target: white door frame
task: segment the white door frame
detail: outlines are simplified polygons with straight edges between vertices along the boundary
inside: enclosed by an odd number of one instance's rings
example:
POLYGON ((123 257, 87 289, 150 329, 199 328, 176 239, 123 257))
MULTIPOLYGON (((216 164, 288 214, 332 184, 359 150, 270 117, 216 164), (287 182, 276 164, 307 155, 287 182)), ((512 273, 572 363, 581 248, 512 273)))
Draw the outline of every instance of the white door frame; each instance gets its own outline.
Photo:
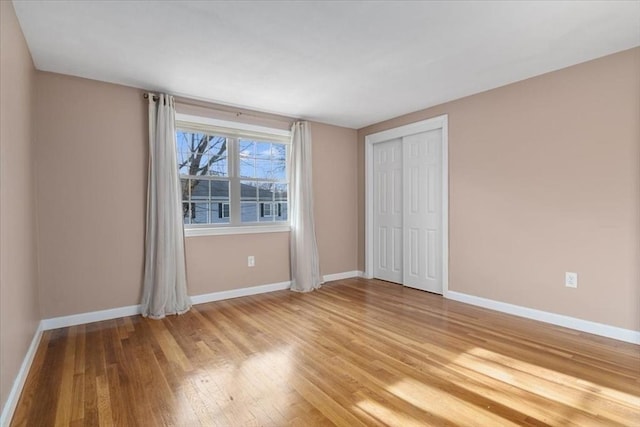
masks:
POLYGON ((442 205, 442 281, 443 297, 448 294, 448 232, 449 228, 448 219, 448 117, 447 114, 365 136, 365 260, 364 278, 373 278, 373 268, 374 264, 373 255, 374 251, 373 244, 373 187, 374 183, 373 170, 373 145, 393 139, 438 129, 442 129, 442 205))

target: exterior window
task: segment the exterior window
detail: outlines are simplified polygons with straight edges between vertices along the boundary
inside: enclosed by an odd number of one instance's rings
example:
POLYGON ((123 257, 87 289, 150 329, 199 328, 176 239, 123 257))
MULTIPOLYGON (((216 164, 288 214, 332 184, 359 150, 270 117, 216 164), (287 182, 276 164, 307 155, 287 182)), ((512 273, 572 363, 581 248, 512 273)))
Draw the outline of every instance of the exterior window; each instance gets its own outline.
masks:
POLYGON ((261 203, 261 217, 272 217, 273 215, 272 211, 273 205, 272 203, 261 203))
POLYGON ((229 218, 230 216, 229 211, 230 213, 230 207, 229 203, 220 203, 218 208, 218 212, 219 218, 229 218))
POLYGON ((260 216, 266 218, 276 217, 275 221, 281 220, 285 220, 287 216, 287 203, 283 203, 279 202, 275 203, 266 203, 262 202, 260 206, 260 216))
POLYGON ((289 145, 282 136, 273 136, 226 128, 207 127, 201 124, 177 121, 177 160, 182 192, 183 220, 186 228, 243 226, 269 224, 288 224, 288 179, 287 160, 289 145))

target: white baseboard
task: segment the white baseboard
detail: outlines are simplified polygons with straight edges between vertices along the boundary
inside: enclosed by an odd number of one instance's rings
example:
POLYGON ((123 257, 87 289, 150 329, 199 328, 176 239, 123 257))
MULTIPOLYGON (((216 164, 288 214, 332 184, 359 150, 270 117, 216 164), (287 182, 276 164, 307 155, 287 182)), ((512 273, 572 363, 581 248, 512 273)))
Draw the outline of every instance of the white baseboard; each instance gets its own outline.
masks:
POLYGON ((610 338, 635 344, 640 344, 640 332, 576 318, 511 304, 475 296, 453 291, 448 291, 445 296, 446 298, 486 308, 493 310, 539 321, 593 334, 610 338))
POLYGON ((198 304, 229 299, 277 291, 289 289, 291 284, 290 280, 285 282, 282 282, 243 288, 198 295, 191 297, 192 304, 198 304))
POLYGON ((363 272, 359 271, 349 271, 347 272, 324 275, 323 277, 323 281, 326 282, 345 279, 357 277, 361 277, 363 272))
POLYGON ((140 305, 132 305, 118 308, 90 312, 52 318, 42 320, 43 330, 48 330, 77 325, 86 324, 99 321, 108 320, 139 314, 141 313, 140 305))
MULTIPOLYGON (((42 320, 42 330, 48 330, 85 324, 99 321, 108 320, 140 314, 141 310, 141 305, 132 305, 123 307, 52 318, 42 320)), ((280 290, 288 289, 290 285, 290 281, 250 287, 230 290, 198 295, 190 297, 193 304, 197 304, 258 294, 280 290)))
POLYGON ((34 335, 14 382, 0 415, 0 426, 5 427, 9 426, 25 383, 35 355, 41 339, 43 330, 43 325, 40 321, 34 335))
MULTIPOLYGON (((133 305, 129 306, 72 315, 45 319, 41 321, 42 330, 48 330, 90 323, 100 321, 107 320, 140 314, 141 310, 140 305, 133 305)), ((288 289, 291 283, 290 281, 262 285, 198 295, 191 296, 192 304, 199 304, 216 301, 270 292, 288 289)), ((323 276, 324 282, 362 276, 362 272, 357 271, 347 272, 327 275, 323 276)))

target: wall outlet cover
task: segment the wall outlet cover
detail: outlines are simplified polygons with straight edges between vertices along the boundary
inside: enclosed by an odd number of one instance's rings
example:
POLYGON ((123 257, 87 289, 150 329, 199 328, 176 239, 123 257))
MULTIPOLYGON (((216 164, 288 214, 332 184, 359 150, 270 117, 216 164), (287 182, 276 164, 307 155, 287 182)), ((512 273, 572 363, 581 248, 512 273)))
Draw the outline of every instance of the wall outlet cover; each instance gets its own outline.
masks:
POLYGON ((578 284, 578 274, 575 272, 566 272, 565 275, 565 285, 566 287, 577 288, 578 284))

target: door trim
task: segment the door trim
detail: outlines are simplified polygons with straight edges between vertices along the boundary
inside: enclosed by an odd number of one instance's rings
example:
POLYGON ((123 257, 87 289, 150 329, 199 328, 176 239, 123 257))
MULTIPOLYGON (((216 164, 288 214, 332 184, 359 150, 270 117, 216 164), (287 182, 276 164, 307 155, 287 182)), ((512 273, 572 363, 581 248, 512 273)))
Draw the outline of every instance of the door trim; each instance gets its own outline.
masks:
POLYGON ((365 136, 365 270, 363 276, 367 278, 373 278, 373 268, 374 264, 373 255, 374 251, 373 244, 373 186, 374 182, 373 171, 373 145, 393 139, 437 129, 442 130, 442 185, 442 275, 443 297, 448 294, 449 231, 448 202, 449 198, 448 181, 449 174, 448 169, 448 114, 440 116, 394 128, 365 136))

